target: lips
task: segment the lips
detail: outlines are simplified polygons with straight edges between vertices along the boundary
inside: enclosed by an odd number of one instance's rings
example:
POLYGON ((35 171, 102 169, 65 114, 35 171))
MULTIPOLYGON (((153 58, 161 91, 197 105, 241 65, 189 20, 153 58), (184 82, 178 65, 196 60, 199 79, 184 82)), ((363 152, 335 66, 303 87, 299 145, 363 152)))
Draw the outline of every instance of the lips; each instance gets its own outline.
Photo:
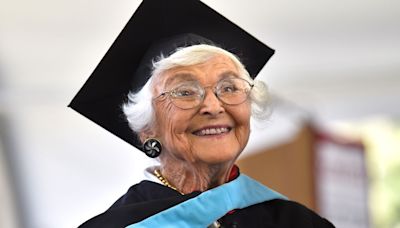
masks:
POLYGON ((229 132, 231 129, 231 127, 205 127, 207 128, 203 128, 192 133, 195 135, 200 136, 217 135, 223 134, 229 132))

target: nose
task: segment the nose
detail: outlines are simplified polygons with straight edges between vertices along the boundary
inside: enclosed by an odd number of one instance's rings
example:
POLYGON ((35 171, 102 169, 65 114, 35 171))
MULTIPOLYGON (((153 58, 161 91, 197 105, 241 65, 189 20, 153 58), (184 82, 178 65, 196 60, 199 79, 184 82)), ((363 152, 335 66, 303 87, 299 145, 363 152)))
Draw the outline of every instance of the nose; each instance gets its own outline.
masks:
POLYGON ((204 115, 208 115, 215 116, 224 112, 225 112, 225 110, 222 103, 213 91, 212 89, 208 89, 210 90, 206 90, 206 93, 203 102, 200 107, 200 114, 204 115))

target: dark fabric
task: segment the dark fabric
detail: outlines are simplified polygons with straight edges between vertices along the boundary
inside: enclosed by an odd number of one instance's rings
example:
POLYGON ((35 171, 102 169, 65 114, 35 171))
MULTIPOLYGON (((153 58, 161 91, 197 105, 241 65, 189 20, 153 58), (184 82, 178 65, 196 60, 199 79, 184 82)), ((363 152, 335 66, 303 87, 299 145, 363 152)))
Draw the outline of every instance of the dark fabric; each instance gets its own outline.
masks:
MULTIPOLYGON (((105 212, 95 217, 81 225, 80 228, 117 228, 126 226, 140 221, 148 217, 187 200, 200 194, 200 192, 195 192, 187 195, 183 195, 165 186, 149 181, 144 181, 131 187, 126 194, 119 199, 105 212)), ((301 228, 305 227, 310 228, 317 228, 334 227, 332 224, 307 208, 293 201, 281 200, 273 200, 230 212, 219 220, 223 228, 234 227, 260 227, 281 228, 292 227, 301 228)))
POLYGON ((246 227, 256 228, 260 227, 267 228, 327 228, 335 227, 329 222, 304 206, 295 202, 287 200, 282 200, 278 199, 251 206, 244 209, 234 211, 234 213, 225 215, 225 216, 219 220, 223 227, 246 227))
POLYGON ((125 227, 129 225, 140 221, 150 216, 158 213, 166 209, 176 205, 200 194, 200 192, 195 192, 187 195, 183 195, 165 186, 149 181, 143 181, 131 187, 126 194, 121 197, 105 212, 89 220, 80 226, 80 228, 114 228, 125 227))

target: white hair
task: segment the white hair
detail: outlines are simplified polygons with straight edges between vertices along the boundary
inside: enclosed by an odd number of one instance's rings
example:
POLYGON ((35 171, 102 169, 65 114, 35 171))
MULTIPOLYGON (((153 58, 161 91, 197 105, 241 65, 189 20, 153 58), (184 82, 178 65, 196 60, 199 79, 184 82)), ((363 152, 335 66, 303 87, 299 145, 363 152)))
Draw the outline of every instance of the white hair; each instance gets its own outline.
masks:
POLYGON ((167 57, 161 56, 153 62, 153 69, 151 77, 147 82, 138 92, 132 90, 128 95, 128 100, 122 107, 122 108, 130 127, 134 132, 139 133, 144 131, 151 127, 151 124, 154 119, 154 110, 152 102, 153 96, 152 91, 154 79, 158 77, 164 72, 170 69, 181 66, 189 66, 203 63, 215 56, 221 54, 230 58, 238 69, 240 76, 254 85, 250 95, 251 105, 251 116, 256 119, 261 120, 267 119, 270 113, 269 108, 269 98, 268 87, 264 82, 252 79, 244 66, 235 55, 219 47, 203 44, 186 47, 177 49, 174 53, 167 57))

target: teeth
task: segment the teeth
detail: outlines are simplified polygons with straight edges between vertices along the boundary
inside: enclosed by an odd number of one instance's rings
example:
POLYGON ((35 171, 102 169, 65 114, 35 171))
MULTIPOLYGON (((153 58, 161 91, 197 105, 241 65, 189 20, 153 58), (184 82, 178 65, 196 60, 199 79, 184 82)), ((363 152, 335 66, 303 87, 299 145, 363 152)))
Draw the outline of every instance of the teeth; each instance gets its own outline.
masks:
POLYGON ((214 128, 204 129, 197 133, 197 135, 201 136, 208 135, 215 135, 223 133, 228 132, 228 128, 224 127, 220 127, 222 128, 214 128))

